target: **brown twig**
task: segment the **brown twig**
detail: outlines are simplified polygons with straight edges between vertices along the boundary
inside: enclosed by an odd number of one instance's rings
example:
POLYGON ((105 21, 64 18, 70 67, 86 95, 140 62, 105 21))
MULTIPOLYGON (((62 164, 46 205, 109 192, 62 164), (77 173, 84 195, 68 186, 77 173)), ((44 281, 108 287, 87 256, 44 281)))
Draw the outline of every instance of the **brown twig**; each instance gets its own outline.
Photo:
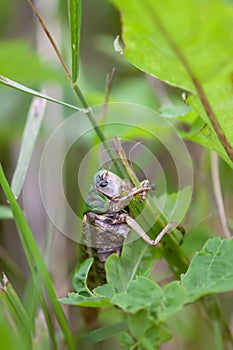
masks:
POLYGON ((122 163, 124 166, 130 179, 134 185, 134 186, 138 186, 139 185, 139 181, 132 167, 127 158, 124 150, 122 146, 121 141, 119 137, 115 136, 115 142, 116 150, 122 163))
POLYGON ((72 79, 72 77, 64 60, 56 43, 48 29, 45 23, 34 5, 31 1, 32 0, 26 0, 31 8, 33 12, 39 21, 50 42, 54 50, 62 65, 71 84, 73 84, 72 79))
MULTIPOLYGON (((111 159, 114 159, 114 154, 108 145, 108 141, 107 141, 103 132, 100 127, 92 110, 89 106, 78 85, 72 81, 72 77, 61 54, 58 47, 55 42, 45 23, 37 10, 31 1, 32 0, 26 0, 31 8, 33 12, 39 21, 51 44, 57 55, 57 56, 61 63, 64 69, 73 89, 73 90, 78 97, 80 99, 81 103, 86 110, 86 114, 99 138, 104 145, 111 159)), ((115 165, 118 170, 119 174, 123 173, 122 170, 118 164, 117 162, 115 165)))

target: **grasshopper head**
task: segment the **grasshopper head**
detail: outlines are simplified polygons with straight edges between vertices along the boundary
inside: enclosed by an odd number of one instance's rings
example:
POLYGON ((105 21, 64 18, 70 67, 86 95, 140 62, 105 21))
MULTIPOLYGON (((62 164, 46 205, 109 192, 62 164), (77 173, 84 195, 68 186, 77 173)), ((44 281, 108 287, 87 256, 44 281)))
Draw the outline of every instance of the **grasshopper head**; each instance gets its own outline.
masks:
POLYGON ((101 170, 96 174, 95 181, 95 189, 110 199, 114 197, 118 197, 121 196, 121 193, 126 190, 126 185, 128 185, 128 183, 126 180, 122 180, 120 177, 109 171, 105 170, 101 170))

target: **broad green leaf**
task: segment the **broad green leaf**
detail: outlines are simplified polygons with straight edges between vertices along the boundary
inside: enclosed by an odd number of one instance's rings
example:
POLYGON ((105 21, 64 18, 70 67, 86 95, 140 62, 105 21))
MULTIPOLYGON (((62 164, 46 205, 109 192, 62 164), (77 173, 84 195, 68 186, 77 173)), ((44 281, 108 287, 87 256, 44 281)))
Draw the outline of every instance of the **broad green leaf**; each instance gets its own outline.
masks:
POLYGON ((92 294, 87 285, 87 279, 88 273, 93 263, 94 259, 95 258, 90 258, 88 259, 87 259, 77 266, 72 278, 72 283, 75 289, 78 293, 79 295, 88 296, 92 295, 92 294))
POLYGON ((220 74, 228 71, 232 64, 231 56, 232 52, 232 34, 231 30, 232 12, 232 7, 226 2, 215 0, 209 0, 204 3, 196 0, 192 0, 188 2, 183 0, 178 3, 174 0, 160 1, 147 0, 143 2, 137 0, 133 2, 121 0, 111 0, 121 12, 123 23, 123 37, 125 45, 125 55, 127 59, 137 67, 150 74, 175 86, 191 91, 196 92, 192 79, 184 64, 179 56, 178 50, 183 54, 197 77, 201 80, 211 80, 216 73, 215 68, 222 68, 220 74))
POLYGON ((147 310, 140 310, 135 314, 133 315, 129 314, 128 317, 128 323, 130 332, 133 336, 134 338, 139 339, 143 337, 146 331, 147 330, 153 325, 151 319, 149 319, 147 310))
MULTIPOLYGON (((233 17, 233 6, 226 1, 216 0, 208 0, 204 2, 196 0, 184 1, 169 0, 165 1, 160 0, 156 2, 152 0, 141 1, 121 0, 111 0, 121 12, 123 27, 123 38, 125 45, 125 57, 138 68, 170 84, 192 92, 193 96, 191 105, 207 124, 211 131, 208 136, 201 135, 200 143, 204 144, 204 139, 209 148, 213 146, 216 138, 217 145, 215 149, 232 167, 233 127, 233 121, 231 114, 233 107, 231 74, 233 67, 233 29, 232 25, 233 17), (227 147, 231 158, 229 158, 226 152, 227 147), (220 136, 223 131, 223 137, 220 136)), ((198 134, 195 141, 199 142, 198 134)))
MULTIPOLYGON (((229 164, 229 159, 224 150, 223 146, 219 141, 217 136, 213 129, 206 120, 198 116, 198 114, 203 116, 197 108, 196 111, 192 111, 196 116, 195 120, 190 124, 190 113, 181 119, 184 124, 188 122, 191 127, 189 131, 180 130, 180 135, 185 139, 192 141, 197 142, 205 147, 215 151, 222 156, 222 157, 228 164, 232 166, 231 161, 229 164)), ((230 109, 232 108, 231 104, 231 100, 227 100, 229 101, 225 101, 223 117, 227 112, 230 116, 230 109)), ((196 99, 193 95, 187 99, 191 105, 194 105, 196 99)), ((227 122, 229 122, 229 127, 231 127, 231 118, 229 121, 227 118, 227 122)))
POLYGON ((62 73, 55 69, 52 65, 52 63, 50 67, 48 62, 42 62, 38 54, 29 47, 28 42, 20 40, 16 41, 11 41, 1 42, 0 51, 0 60, 1 74, 6 76, 10 76, 12 79, 19 80, 23 82, 38 83, 43 83, 46 81, 64 81, 62 73))
POLYGON ((97 296, 109 298, 112 298, 114 295, 114 287, 112 285, 108 284, 104 284, 102 285, 97 287, 93 289, 93 293, 97 296))
POLYGON ((171 338, 171 333, 161 324, 156 323, 148 317, 147 311, 143 310, 134 315, 129 315, 128 321, 130 332, 134 338, 139 346, 138 348, 145 349, 156 349, 156 347, 171 338))
POLYGON ((73 83, 75 83, 77 79, 78 73, 78 63, 79 59, 80 37, 81 28, 82 6, 82 0, 69 0, 69 16, 70 24, 71 40, 72 62, 72 79, 73 83))
POLYGON ((6 206, 0 205, 0 220, 12 219, 13 217, 12 211, 11 211, 10 207, 6 206))
POLYGON ((184 287, 177 281, 170 283, 162 288, 157 284, 149 279, 141 276, 137 276, 136 279, 130 282, 126 292, 117 294, 111 299, 112 303, 117 305, 122 308, 127 312, 133 314, 137 313, 141 310, 148 310, 148 317, 154 320, 154 322, 163 322, 168 319, 168 317, 176 312, 185 304, 187 300, 186 291, 184 287))
POLYGON ((77 111, 82 111, 82 109, 64 102, 58 100, 44 94, 38 92, 23 85, 9 79, 1 75, 0 76, 0 84, 3 84, 18 90, 22 91, 31 95, 36 96, 41 98, 69 108, 73 109, 77 111))
POLYGON ((106 274, 106 278, 108 283, 114 286, 115 291, 118 293, 125 290, 124 282, 122 280, 122 270, 120 264, 120 259, 118 255, 116 254, 111 254, 107 259, 105 265, 106 274))
POLYGON ((144 273, 149 273, 148 269, 155 260, 154 256, 150 248, 146 243, 139 239, 130 244, 125 244, 123 247, 121 258, 117 254, 113 254, 109 256, 105 264, 106 274, 108 283, 112 284, 117 292, 125 291, 129 283, 135 276, 141 263, 142 262, 147 251, 151 252, 146 255, 147 262, 144 266, 144 273))
POLYGON ((36 142, 43 119, 46 105, 46 100, 36 97, 34 97, 29 110, 23 134, 20 151, 17 162, 17 165, 12 178, 11 188, 16 198, 18 198, 22 189, 24 182, 28 169, 32 155, 34 146, 36 142))
POLYGON ((187 294, 185 288, 181 285, 179 281, 175 281, 165 285, 162 289, 162 296, 161 298, 157 300, 154 297, 151 301, 151 306, 149 311, 150 317, 151 317, 158 322, 163 322, 167 320, 170 316, 174 314, 183 307, 187 300, 187 294))
POLYGON ((59 299, 59 301, 65 304, 80 306, 95 307, 111 306, 110 299, 114 294, 114 290, 112 285, 107 284, 97 287, 91 292, 87 286, 87 282, 88 274, 92 265, 94 260, 93 258, 89 258, 84 261, 80 264, 79 264, 74 273, 72 279, 72 283, 77 293, 68 293, 68 297, 59 299))
POLYGON ((119 333, 121 334, 119 335, 118 340, 120 344, 121 345, 125 347, 130 350, 136 349, 135 348, 137 344, 129 333, 125 332, 121 332, 123 333, 119 333))
POLYGON ((172 335, 168 330, 168 329, 161 325, 157 324, 158 325, 153 325, 152 327, 148 329, 143 337, 140 341, 141 347, 141 349, 150 350, 154 350, 158 349, 157 345, 158 346, 163 343, 171 339, 172 335))
POLYGON ((160 287, 156 283, 149 279, 142 276, 137 276, 136 279, 130 282, 126 292, 117 294, 111 299, 112 303, 117 305, 123 309, 127 312, 132 313, 136 313, 141 310, 148 308, 151 304, 153 299, 159 300, 162 296, 162 292, 160 287))
POLYGON ((208 294, 224 292, 233 290, 233 237, 229 240, 222 240, 218 237, 208 240, 201 250, 193 258, 186 274, 182 276, 181 281, 187 292, 188 301, 192 302, 208 294))

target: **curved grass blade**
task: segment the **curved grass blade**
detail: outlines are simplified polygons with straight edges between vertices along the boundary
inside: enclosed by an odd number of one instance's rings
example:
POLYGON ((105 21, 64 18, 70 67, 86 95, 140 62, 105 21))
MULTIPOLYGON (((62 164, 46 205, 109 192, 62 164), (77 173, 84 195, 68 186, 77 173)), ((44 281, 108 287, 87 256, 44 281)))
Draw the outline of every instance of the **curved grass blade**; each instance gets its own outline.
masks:
POLYGON ((21 146, 16 168, 13 175, 11 187, 16 199, 19 196, 26 176, 36 140, 43 120, 46 104, 46 100, 42 99, 38 97, 35 97, 32 102, 28 114, 26 123, 23 134, 21 146))
POLYGON ((78 111, 82 111, 83 109, 67 103, 61 101, 53 98, 44 94, 37 92, 39 91, 34 90, 16 82, 9 79, 1 75, 0 76, 0 84, 3 84, 11 87, 18 90, 22 91, 31 95, 33 95, 49 101, 72 109, 78 111))

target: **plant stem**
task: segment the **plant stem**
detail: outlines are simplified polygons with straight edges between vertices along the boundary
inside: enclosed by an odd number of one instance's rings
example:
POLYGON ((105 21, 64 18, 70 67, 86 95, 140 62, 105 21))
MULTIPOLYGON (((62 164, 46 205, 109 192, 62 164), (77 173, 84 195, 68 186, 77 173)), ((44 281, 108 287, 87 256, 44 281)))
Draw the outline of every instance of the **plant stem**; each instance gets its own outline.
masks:
POLYGON ((219 215, 223 230, 225 237, 229 239, 231 238, 231 234, 229 230, 227 225, 227 221, 224 207, 220 181, 219 174, 219 159, 218 154, 212 151, 211 154, 211 168, 212 178, 214 190, 215 197, 219 215))
MULTIPOLYGON (((115 155, 110 146, 92 110, 89 106, 82 92, 77 83, 73 83, 72 78, 64 61, 60 52, 47 27, 45 23, 34 6, 31 2, 31 0, 27 0, 34 13, 38 19, 40 23, 57 55, 62 65, 71 84, 71 86, 81 103, 85 110, 87 116, 95 131, 107 152, 111 160, 115 160, 116 159, 115 155)), ((171 266, 171 267, 177 276, 181 273, 185 272, 188 263, 187 259, 185 255, 177 244, 174 238, 167 235, 165 239, 169 247, 173 254, 167 253, 165 257, 171 266)), ((119 176, 123 177, 125 173, 125 166, 119 161, 115 162, 115 166, 118 172, 119 176)), ((160 228, 156 227, 160 230, 166 225, 166 221, 160 219, 162 218, 157 218, 158 225, 160 228)), ((150 202, 150 206, 148 201, 148 207, 150 207, 150 211, 154 219, 156 210, 151 200, 150 202)), ((138 213, 140 212, 140 207, 138 211, 135 205, 134 211, 138 213)), ((151 230, 157 232, 155 225, 154 225, 151 230)), ((163 250, 166 252, 166 249, 163 250)))

